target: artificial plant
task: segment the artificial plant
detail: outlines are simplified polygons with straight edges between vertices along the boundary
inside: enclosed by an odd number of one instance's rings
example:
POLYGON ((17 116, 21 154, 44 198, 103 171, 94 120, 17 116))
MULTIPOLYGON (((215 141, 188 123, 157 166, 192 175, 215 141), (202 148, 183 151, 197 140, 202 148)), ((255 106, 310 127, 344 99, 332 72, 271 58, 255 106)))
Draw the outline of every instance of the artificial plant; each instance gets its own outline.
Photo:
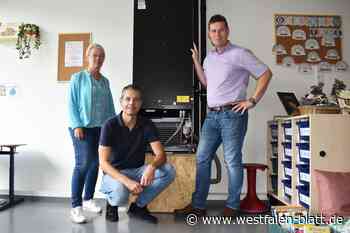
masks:
POLYGON ((41 44, 40 37, 40 31, 39 26, 38 26, 34 24, 26 24, 22 23, 19 27, 18 29, 17 38, 16 48, 19 52, 19 58, 21 59, 30 57, 32 49, 38 49, 41 44))

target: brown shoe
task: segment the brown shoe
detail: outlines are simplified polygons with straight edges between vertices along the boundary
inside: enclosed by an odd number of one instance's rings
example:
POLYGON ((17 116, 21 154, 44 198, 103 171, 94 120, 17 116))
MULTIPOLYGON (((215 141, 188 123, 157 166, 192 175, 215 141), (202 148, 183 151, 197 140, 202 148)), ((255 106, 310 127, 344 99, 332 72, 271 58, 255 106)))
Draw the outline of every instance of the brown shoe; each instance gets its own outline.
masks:
POLYGON ((234 209, 227 207, 225 207, 223 211, 223 216, 228 217, 235 217, 239 215, 239 211, 238 209, 234 209))
POLYGON ((206 209, 203 209, 193 208, 191 204, 188 205, 182 209, 175 209, 174 212, 176 215, 182 215, 195 214, 199 217, 205 216, 206 214, 206 209))

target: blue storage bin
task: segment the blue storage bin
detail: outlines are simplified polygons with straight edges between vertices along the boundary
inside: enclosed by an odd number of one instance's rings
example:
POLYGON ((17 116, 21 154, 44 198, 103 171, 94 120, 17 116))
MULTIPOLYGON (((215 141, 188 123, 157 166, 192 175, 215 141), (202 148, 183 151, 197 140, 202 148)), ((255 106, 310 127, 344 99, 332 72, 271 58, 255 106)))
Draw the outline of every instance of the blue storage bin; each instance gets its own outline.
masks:
POLYGON ((284 156, 286 160, 291 160, 292 158, 292 152, 291 147, 292 149, 292 143, 290 142, 282 142, 282 143, 284 150, 284 156))
POLYGON ((310 165, 308 164, 298 164, 295 166, 299 169, 298 170, 299 181, 309 183, 311 179, 310 178, 310 165))
POLYGON ((286 178, 291 179, 292 175, 292 162, 287 160, 283 160, 282 163, 284 166, 284 173, 286 178))
POLYGON ((285 140, 290 141, 288 140, 292 140, 292 125, 291 121, 286 121, 282 123, 282 125, 284 129, 284 136, 285 140))
POLYGON ((302 119, 296 122, 296 123, 298 126, 299 135, 300 141, 309 141, 310 139, 310 126, 309 119, 302 119))
POLYGON ((274 158, 271 158, 272 169, 272 173, 273 173, 277 174, 278 172, 278 158, 276 157, 272 157, 274 158))
POLYGON ((310 186, 305 184, 300 184, 302 185, 297 185, 296 187, 298 191, 299 203, 299 204, 308 209, 309 209, 310 205, 310 186))
POLYGON ((271 134, 271 138, 274 139, 278 139, 278 124, 276 123, 272 123, 270 126, 271 134))
POLYGON ((278 186, 278 178, 277 174, 271 174, 270 176, 271 180, 271 184, 272 190, 275 194, 277 194, 278 186))
POLYGON ((307 141, 306 143, 296 143, 297 148, 298 146, 299 161, 307 163, 309 163, 311 155, 310 152, 310 145, 307 141))
POLYGON ((292 197, 293 193, 292 194, 291 184, 291 182, 292 184, 291 179, 283 179, 282 182, 284 186, 284 193, 285 197, 290 198, 292 197))

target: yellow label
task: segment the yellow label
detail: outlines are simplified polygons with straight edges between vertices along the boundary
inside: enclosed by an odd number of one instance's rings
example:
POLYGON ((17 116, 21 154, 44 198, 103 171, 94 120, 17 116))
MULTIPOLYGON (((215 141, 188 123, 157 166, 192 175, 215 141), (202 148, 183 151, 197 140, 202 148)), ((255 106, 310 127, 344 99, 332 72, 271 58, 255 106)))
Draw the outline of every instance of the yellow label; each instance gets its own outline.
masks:
POLYGON ((190 101, 190 96, 176 96, 176 102, 181 103, 189 103, 190 101))

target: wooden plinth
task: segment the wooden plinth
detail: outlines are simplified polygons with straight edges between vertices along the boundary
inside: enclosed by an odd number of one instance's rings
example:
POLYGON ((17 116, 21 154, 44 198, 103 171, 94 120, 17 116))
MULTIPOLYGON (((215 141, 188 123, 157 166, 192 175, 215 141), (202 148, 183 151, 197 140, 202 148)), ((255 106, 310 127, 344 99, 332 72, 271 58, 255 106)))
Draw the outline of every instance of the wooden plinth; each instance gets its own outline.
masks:
MULTIPOLYGON (((183 207, 191 202, 191 198, 195 187, 196 163, 195 154, 173 154, 167 156, 167 162, 174 166, 176 173, 176 177, 173 183, 168 186, 161 194, 148 205, 148 207, 151 212, 155 212, 172 213, 176 209, 184 208, 183 207)), ((154 156, 148 155, 146 157, 146 163, 151 162, 154 156)))

